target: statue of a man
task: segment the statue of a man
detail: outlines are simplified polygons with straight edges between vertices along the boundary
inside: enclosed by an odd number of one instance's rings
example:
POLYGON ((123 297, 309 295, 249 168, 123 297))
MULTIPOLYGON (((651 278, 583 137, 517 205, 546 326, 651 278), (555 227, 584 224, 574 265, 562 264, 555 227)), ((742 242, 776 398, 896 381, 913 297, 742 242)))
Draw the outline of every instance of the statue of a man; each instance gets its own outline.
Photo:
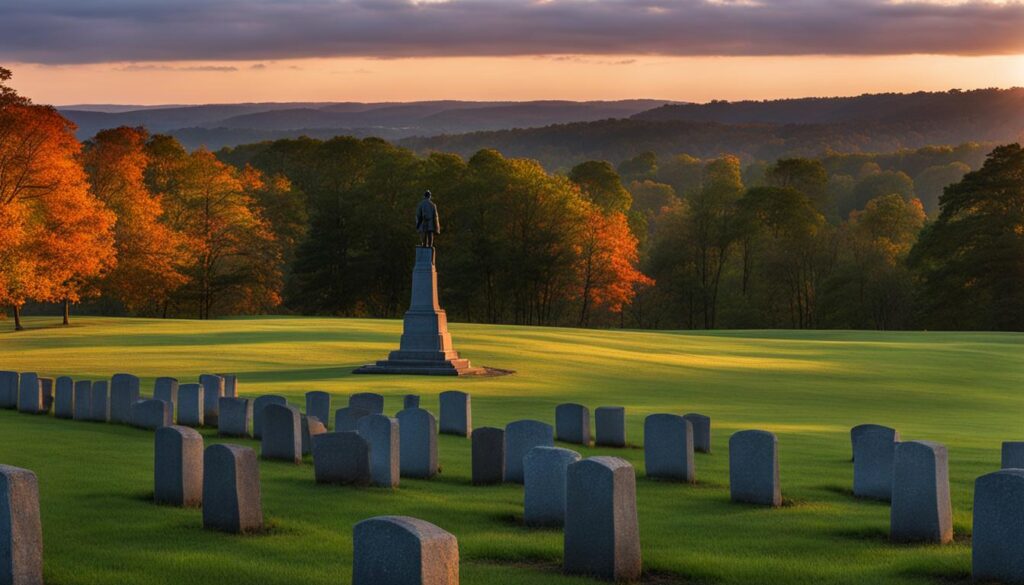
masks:
POLYGON ((421 247, 433 248, 434 235, 440 233, 440 226, 437 208, 433 201, 431 192, 427 190, 417 209, 416 216, 416 229, 421 233, 421 247))

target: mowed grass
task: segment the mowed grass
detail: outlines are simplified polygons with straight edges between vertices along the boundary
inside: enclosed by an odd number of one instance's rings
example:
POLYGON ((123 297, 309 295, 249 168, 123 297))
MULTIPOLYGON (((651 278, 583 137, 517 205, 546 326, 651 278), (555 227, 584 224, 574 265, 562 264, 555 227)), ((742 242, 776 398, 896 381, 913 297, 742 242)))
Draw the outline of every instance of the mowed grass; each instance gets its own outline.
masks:
MULTIPOLYGON (((456 347, 477 364, 517 370, 514 376, 468 379, 351 375, 352 368, 382 357, 397 344, 400 321, 279 318, 211 321, 79 318, 71 328, 47 327, 52 320, 28 319, 29 332, 0 333, 0 368, 93 379, 124 371, 141 376, 148 395, 155 377, 168 375, 193 382, 200 372, 237 372, 242 396, 279 392, 301 407, 304 392, 317 388, 332 392, 336 410, 356 391, 384 393, 388 413, 400 410, 402 394, 421 393, 423 407, 438 413, 437 393, 456 388, 473 394, 473 426, 499 426, 524 417, 554 423, 554 408, 560 402, 627 406, 629 449, 569 447, 587 455, 614 455, 628 459, 636 469, 645 580, 654 583, 956 583, 969 581, 973 480, 999 467, 1000 441, 1024 438, 1024 336, 1016 334, 744 331, 704 333, 603 331, 453 324, 456 347), (849 427, 867 421, 895 426, 906 440, 929 439, 948 446, 956 542, 947 546, 889 544, 887 504, 852 498, 849 427), (713 453, 696 455, 697 486, 655 482, 643 477, 642 422, 647 413, 696 411, 713 417, 713 453), (753 427, 778 434, 784 507, 775 510, 730 503, 728 493, 728 436, 753 427)), ((458 536, 462 582, 469 585, 593 583, 590 579, 561 575, 562 531, 525 529, 521 524, 522 490, 519 486, 477 487, 470 486, 470 440, 440 436, 441 475, 432 481, 403 480, 398 490, 320 486, 313 482, 312 464, 260 463, 266 534, 242 537, 203 531, 200 511, 152 505, 153 433, 121 426, 59 420, 0 411, 0 462, 33 469, 40 480, 45 548, 45 574, 48 584, 334 584, 351 582, 352 525, 373 515, 400 514, 426 519, 458 536)), ((205 430, 207 444, 221 440, 205 430)), ((257 448, 256 441, 231 440, 257 448)))

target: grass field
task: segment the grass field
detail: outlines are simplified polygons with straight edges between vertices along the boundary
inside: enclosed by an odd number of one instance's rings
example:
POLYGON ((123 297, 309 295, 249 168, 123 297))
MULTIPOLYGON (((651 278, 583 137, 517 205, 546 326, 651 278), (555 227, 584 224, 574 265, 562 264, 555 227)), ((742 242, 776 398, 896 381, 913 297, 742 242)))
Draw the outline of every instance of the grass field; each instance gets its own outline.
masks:
MULTIPOLYGON (((384 393, 388 413, 400 410, 402 394, 421 393, 423 407, 437 413, 437 393, 455 388, 472 393, 474 426, 499 426, 522 417, 554 422, 555 404, 626 405, 630 449, 574 448, 585 455, 610 454, 629 459, 638 471, 638 503, 646 580, 653 583, 792 583, 909 584, 969 582, 973 480, 999 466, 1000 441, 1024 438, 1024 336, 1012 334, 748 331, 703 333, 599 331, 454 324, 456 347, 477 364, 517 370, 514 376, 468 379, 351 375, 352 368, 381 357, 396 345, 401 326, 397 321, 271 318, 212 322, 79 318, 71 328, 46 327, 53 321, 31 318, 24 333, 0 333, 0 368, 92 379, 123 371, 140 375, 147 395, 155 377, 168 375, 192 382, 201 371, 238 372, 241 394, 281 393, 300 406, 305 390, 332 391, 336 409, 355 391, 384 393), (905 440, 928 439, 948 445, 956 543, 945 546, 889 544, 887 504, 853 499, 848 428, 865 421, 896 426, 905 440), (713 417, 713 453, 696 455, 697 486, 653 482, 643 477, 642 420, 647 413, 694 411, 713 417), (784 507, 774 510, 729 503, 727 437, 747 427, 778 433, 784 507)), ((150 432, 119 426, 59 420, 0 411, 0 462, 33 469, 40 480, 47 584, 334 584, 350 582, 353 523, 374 515, 405 514, 431 521, 458 536, 464 585, 592 583, 560 574, 561 531, 525 529, 521 524, 521 486, 475 487, 470 485, 470 441, 449 436, 439 437, 441 475, 433 481, 404 480, 397 491, 315 485, 310 464, 261 463, 264 514, 271 528, 264 535, 240 537, 203 531, 200 511, 151 505, 153 436, 150 432)), ((219 441, 213 432, 204 431, 207 443, 219 441)), ((234 441, 258 448, 256 441, 234 441)))

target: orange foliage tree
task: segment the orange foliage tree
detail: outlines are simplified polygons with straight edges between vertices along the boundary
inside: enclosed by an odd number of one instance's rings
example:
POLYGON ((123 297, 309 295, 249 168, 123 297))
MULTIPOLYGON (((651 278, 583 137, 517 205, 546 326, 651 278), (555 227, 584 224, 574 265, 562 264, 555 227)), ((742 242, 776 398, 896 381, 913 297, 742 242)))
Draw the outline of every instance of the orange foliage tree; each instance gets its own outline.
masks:
POLYGON ((575 264, 578 274, 578 295, 581 301, 579 326, 587 326, 593 308, 605 308, 612 313, 621 314, 624 306, 633 300, 639 287, 653 285, 654 281, 638 270, 638 240, 629 227, 626 216, 620 212, 603 213, 594 206, 586 215, 586 225, 576 243, 577 260, 575 264))
POLYGON ((149 168, 149 182, 162 196, 169 225, 187 238, 189 252, 184 272, 189 281, 174 298, 178 304, 187 306, 201 319, 209 319, 214 313, 231 314, 263 312, 278 306, 281 301, 281 250, 269 223, 263 216, 254 196, 254 191, 266 188, 261 174, 254 172, 245 172, 221 162, 204 148, 188 154, 172 139, 158 135, 151 141, 149 150, 154 159, 149 168))
POLYGON ((115 263, 112 236, 113 215, 91 195, 79 157, 81 146, 74 136, 74 125, 52 108, 33 105, 2 83, 11 77, 9 71, 0 68, 0 304, 13 308, 16 331, 22 328, 20 314, 22 306, 29 300, 48 302, 65 301, 65 322, 67 322, 67 305, 90 293, 89 283, 115 263))
POLYGON ((118 265, 103 282, 103 294, 118 299, 129 310, 137 311, 146 307, 165 307, 170 295, 187 281, 180 268, 185 261, 184 238, 162 221, 163 209, 161 199, 150 192, 144 181, 144 174, 150 158, 144 147, 149 135, 143 128, 120 128, 100 131, 88 145, 85 152, 85 165, 95 195, 116 213, 117 219, 114 231, 118 265))

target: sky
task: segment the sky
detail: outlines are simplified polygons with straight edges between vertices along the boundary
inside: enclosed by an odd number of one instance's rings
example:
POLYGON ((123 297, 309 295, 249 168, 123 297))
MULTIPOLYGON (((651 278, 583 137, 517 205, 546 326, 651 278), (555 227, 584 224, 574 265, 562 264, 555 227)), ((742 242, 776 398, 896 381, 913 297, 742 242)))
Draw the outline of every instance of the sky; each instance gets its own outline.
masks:
POLYGON ((404 101, 434 99, 499 100, 645 98, 696 101, 843 95, 880 92, 1024 86, 1024 0, 176 0, 0 0, 0 65, 15 71, 14 87, 37 102, 61 104, 104 103, 157 104, 274 101, 404 101))

